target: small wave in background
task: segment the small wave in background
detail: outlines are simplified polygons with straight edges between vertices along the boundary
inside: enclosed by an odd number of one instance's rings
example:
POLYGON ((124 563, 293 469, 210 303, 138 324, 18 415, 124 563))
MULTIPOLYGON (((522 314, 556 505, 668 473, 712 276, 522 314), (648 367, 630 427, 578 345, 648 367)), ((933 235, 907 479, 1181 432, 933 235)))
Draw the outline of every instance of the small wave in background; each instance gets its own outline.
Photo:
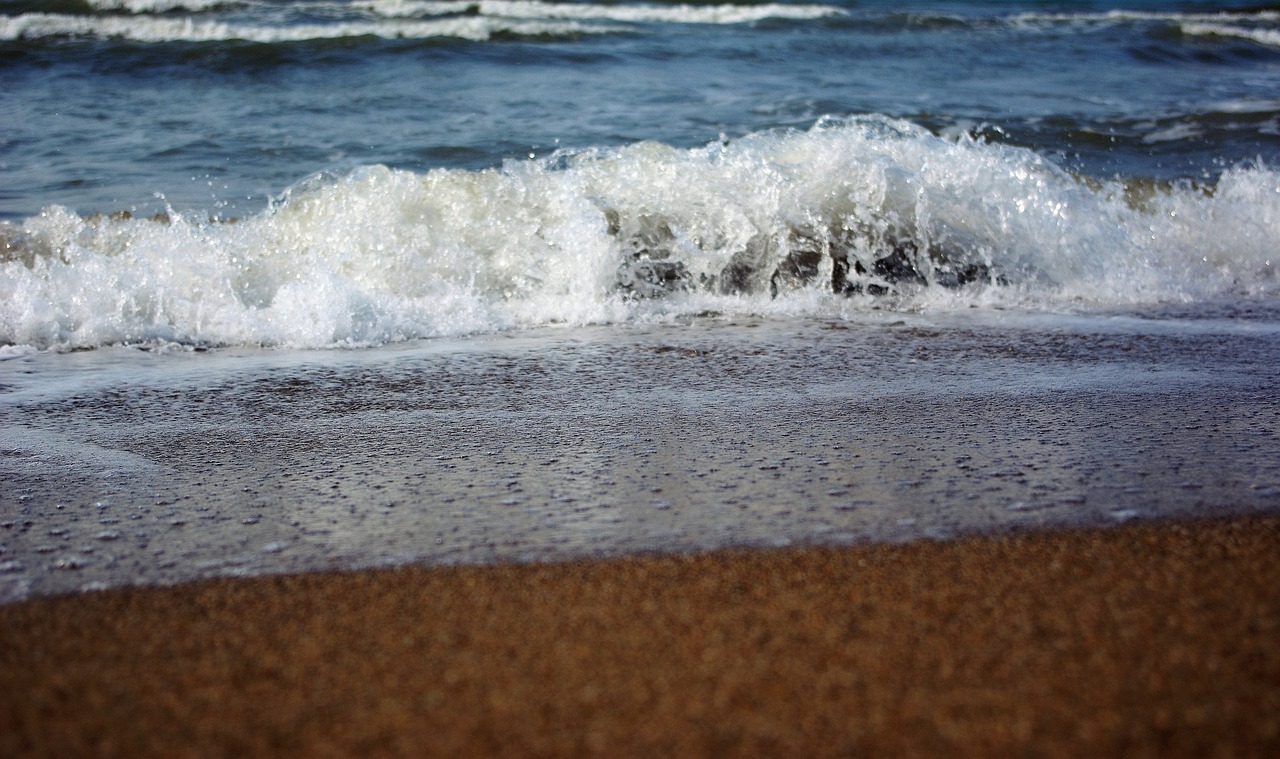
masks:
POLYGON ((482 41, 497 35, 547 37, 631 32, 636 28, 621 24, 743 24, 771 18, 809 19, 840 15, 841 9, 820 5, 612 5, 539 2, 535 0, 498 0, 434 2, 416 2, 412 0, 372 0, 368 2, 320 2, 284 3, 183 0, 89 0, 73 12, 55 13, 35 11, 0 18, 0 39, 29 41, 86 38, 110 39, 149 43, 238 41, 271 44, 370 37, 399 40, 449 38, 482 41))

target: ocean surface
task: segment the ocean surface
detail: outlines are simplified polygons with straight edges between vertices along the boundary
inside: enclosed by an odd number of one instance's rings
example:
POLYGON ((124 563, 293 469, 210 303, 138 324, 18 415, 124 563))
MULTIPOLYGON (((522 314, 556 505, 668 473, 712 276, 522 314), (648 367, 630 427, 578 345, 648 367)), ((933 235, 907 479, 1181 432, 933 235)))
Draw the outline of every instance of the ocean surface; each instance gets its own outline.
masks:
POLYGON ((424 561, 524 560, 631 551, 937 537, 977 530, 1280 508, 1280 6, 1241 2, 539 2, 532 0, 0 0, 0 601, 82 588, 238 573, 424 561))

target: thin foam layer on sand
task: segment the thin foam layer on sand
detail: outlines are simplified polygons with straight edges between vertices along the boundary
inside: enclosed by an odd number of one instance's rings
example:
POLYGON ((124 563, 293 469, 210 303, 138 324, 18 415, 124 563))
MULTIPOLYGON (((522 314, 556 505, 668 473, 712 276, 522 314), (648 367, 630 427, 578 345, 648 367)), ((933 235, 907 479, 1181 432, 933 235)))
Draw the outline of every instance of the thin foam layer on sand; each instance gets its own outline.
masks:
POLYGON ((546 330, 332 352, 233 350, 173 355, 122 348, 0 361, 0 603, 105 586, 174 584, 222 575, 273 574, 407 564, 491 564, 817 543, 891 542, 1035 528, 1109 524, 1132 518, 1209 517, 1280 509, 1280 312, 1259 320, 1241 310, 1237 318, 1150 319, 989 313, 920 315, 887 312, 878 320, 765 319, 546 330))
POLYGON ((909 544, 651 556, 551 564, 399 569, 216 580, 169 588, 135 588, 39 599, 0 608, 0 754, 7 756, 835 756, 839 755, 1280 756, 1280 515, 1221 520, 1176 521, 909 544))

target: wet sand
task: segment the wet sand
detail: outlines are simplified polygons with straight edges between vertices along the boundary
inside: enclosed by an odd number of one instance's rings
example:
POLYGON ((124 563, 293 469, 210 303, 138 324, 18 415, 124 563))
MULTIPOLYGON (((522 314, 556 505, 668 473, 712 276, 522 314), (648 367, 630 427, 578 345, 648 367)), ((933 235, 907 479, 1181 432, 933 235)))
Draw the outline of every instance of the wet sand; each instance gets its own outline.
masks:
POLYGON ((0 756, 883 756, 1276 756, 1280 745, 1280 515, 1214 520, 1174 520, 893 545, 739 551, 481 567, 426 567, 211 580, 168 588, 130 588, 38 599, 0 607, 0 756))
POLYGON ((866 323, 788 319, 552 330, 331 352, 236 350, 174 355, 121 348, 66 355, 39 354, 0 364, 0 603, 79 590, 137 584, 165 585, 214 577, 367 568, 397 564, 462 565, 576 560, 641 553, 909 541, 1038 528, 1110 525, 1129 519, 1214 517, 1280 509, 1280 316, 1173 320, 992 314, 923 316, 890 314, 866 323))

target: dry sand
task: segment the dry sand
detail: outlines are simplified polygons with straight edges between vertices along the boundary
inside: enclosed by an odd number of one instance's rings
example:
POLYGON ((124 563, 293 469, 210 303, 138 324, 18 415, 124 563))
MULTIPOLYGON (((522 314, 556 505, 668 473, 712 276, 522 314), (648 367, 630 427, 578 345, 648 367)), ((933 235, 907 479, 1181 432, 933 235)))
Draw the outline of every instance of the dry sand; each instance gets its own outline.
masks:
POLYGON ((0 756, 883 756, 1280 756, 1280 515, 1225 520, 1167 522, 912 544, 733 552, 531 565, 390 570, 215 580, 172 588, 126 589, 34 600, 0 608, 0 756))

